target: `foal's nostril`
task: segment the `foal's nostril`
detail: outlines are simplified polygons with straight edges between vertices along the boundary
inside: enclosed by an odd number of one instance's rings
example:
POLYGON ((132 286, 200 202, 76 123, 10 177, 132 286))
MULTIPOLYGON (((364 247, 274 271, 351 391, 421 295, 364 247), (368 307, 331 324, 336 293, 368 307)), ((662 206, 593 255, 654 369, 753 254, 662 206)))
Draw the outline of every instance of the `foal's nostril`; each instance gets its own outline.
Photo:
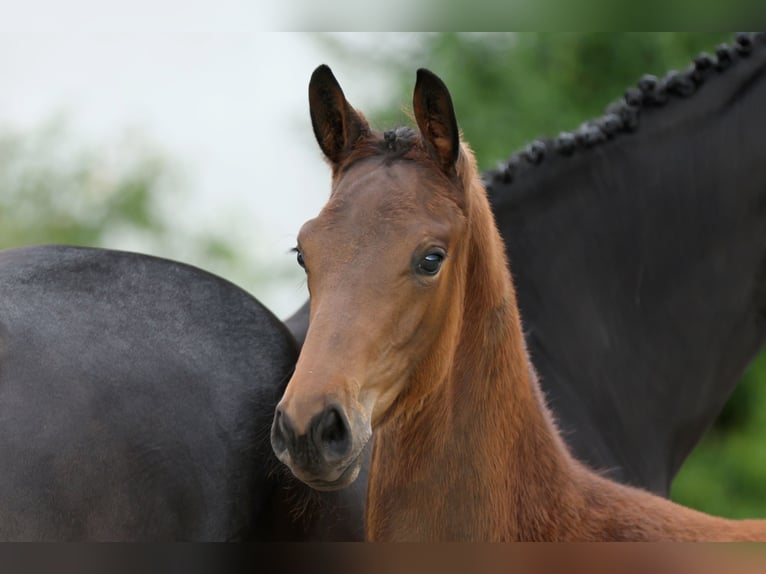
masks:
POLYGON ((294 432, 291 427, 287 418, 280 407, 276 409, 271 436, 272 447, 276 454, 287 450, 287 441, 294 439, 294 432))
POLYGON ((345 415, 336 407, 328 407, 318 420, 315 428, 314 439, 316 445, 326 458, 340 458, 346 456, 349 452, 351 448, 351 435, 349 426, 345 415))
POLYGON ((331 405, 311 418, 306 434, 298 435, 287 413, 280 406, 276 409, 271 431, 271 442, 273 450, 279 459, 295 469, 300 469, 304 472, 320 475, 328 470, 327 464, 333 468, 335 464, 341 462, 351 451, 352 444, 350 427, 342 409, 331 405))

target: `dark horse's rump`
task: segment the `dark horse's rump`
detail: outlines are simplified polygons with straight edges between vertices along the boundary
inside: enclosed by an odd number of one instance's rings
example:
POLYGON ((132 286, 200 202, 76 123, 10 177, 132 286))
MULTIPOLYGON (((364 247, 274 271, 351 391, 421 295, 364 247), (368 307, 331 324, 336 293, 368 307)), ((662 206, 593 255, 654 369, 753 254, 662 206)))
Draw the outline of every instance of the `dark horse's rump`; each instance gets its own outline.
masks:
POLYGON ((253 298, 224 280, 183 264, 131 253, 69 247, 46 246, 0 251, 0 460, 0 540, 221 540, 250 535, 277 496, 274 458, 267 446, 270 414, 297 357, 294 341, 282 324, 253 298))

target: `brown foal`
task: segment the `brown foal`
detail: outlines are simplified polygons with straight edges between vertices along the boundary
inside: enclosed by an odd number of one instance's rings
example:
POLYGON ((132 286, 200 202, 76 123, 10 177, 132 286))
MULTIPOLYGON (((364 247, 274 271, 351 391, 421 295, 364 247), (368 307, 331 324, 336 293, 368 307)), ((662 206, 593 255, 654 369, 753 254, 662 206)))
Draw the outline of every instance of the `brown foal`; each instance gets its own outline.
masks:
POLYGON ((318 67, 309 85, 311 118, 317 140, 332 168, 332 195, 320 215, 303 226, 298 237, 298 260, 306 269, 311 301, 310 327, 295 372, 276 411, 271 437, 275 453, 298 477, 319 490, 348 486, 357 476, 363 449, 375 431, 368 487, 366 526, 368 540, 428 541, 766 540, 766 522, 732 521, 705 515, 639 490, 613 483, 583 466, 570 455, 547 408, 526 351, 517 304, 505 254, 470 148, 461 142, 450 95, 442 81, 426 70, 418 70, 413 112, 420 132, 404 128, 378 133, 350 106, 328 66, 318 67))

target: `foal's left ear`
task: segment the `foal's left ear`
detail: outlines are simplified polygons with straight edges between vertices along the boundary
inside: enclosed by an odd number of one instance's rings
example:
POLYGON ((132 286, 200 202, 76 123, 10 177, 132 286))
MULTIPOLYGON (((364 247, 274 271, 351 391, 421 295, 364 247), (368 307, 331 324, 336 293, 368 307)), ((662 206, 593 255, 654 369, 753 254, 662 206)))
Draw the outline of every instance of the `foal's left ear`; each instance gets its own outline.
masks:
POLYGON ((452 100, 448 90, 443 81, 430 71, 422 68, 417 71, 417 79, 413 99, 415 118, 427 149, 444 171, 451 171, 454 167, 459 155, 459 133, 452 100))

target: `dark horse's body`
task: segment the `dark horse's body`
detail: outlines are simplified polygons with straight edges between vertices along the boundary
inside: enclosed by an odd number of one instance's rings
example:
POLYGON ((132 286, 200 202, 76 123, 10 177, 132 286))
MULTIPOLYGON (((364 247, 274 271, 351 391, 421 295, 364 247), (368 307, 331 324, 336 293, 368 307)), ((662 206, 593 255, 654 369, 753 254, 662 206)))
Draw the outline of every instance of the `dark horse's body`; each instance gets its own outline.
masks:
POLYGON ((225 281, 186 265, 136 254, 81 248, 46 246, 0 251, 0 461, 0 540, 122 540, 225 539, 247 534, 276 493, 269 475, 272 457, 268 449, 269 407, 276 401, 280 382, 290 375, 297 352, 291 336, 277 319, 249 295, 225 281))
MULTIPOLYGON (((613 477, 663 493, 681 462, 719 411, 744 368, 763 342, 766 325, 766 160, 763 149, 766 115, 766 47, 760 39, 749 57, 738 57, 726 72, 713 70, 698 93, 684 101, 672 94, 665 106, 620 109, 619 121, 578 133, 571 158, 550 150, 541 167, 528 166, 554 145, 536 146, 520 156, 522 165, 487 175, 499 225, 508 245, 530 350, 544 388, 575 453, 597 467, 612 469, 613 477), (617 126, 619 132, 637 119, 639 125, 633 134, 616 133, 614 140, 583 149, 617 126)), ((37 247, 0 252, 0 499, 0 539, 360 539, 364 484, 334 493, 316 493, 294 479, 274 458, 267 436, 275 408, 298 353, 289 332, 253 298, 226 281, 189 266, 137 254, 63 247, 37 247)), ((288 322, 299 338, 306 325, 300 312, 288 322)), ((559 146, 569 151, 568 137, 559 146)))
POLYGON ((492 174, 490 199, 507 246, 517 288, 529 349, 551 405, 576 455, 595 468, 611 469, 612 477, 664 494, 687 456, 717 416, 745 370, 766 340, 766 46, 762 40, 746 58, 733 51, 731 68, 721 72, 705 67, 701 72, 708 80, 690 97, 671 96, 663 107, 642 106, 635 132, 566 156, 555 152, 538 167, 523 166, 514 174, 492 174))

